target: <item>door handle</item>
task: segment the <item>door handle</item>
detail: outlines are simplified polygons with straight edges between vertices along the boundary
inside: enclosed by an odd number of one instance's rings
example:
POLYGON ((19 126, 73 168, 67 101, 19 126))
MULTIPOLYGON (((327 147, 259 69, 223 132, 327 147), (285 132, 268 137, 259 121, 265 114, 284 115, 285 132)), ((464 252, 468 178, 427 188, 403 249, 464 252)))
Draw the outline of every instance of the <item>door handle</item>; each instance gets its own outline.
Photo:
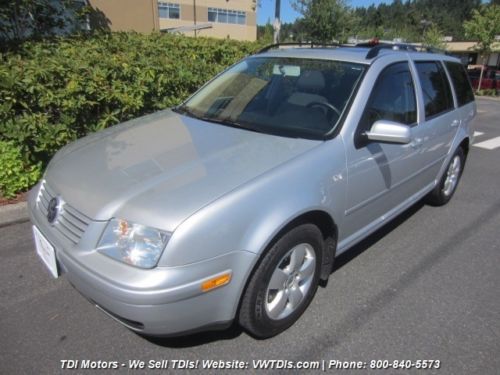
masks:
POLYGON ((423 140, 422 138, 415 138, 410 144, 414 149, 418 148, 422 146, 423 140))
POLYGON ((453 120, 450 126, 453 127, 457 127, 459 124, 459 120, 455 119, 456 120, 453 120))

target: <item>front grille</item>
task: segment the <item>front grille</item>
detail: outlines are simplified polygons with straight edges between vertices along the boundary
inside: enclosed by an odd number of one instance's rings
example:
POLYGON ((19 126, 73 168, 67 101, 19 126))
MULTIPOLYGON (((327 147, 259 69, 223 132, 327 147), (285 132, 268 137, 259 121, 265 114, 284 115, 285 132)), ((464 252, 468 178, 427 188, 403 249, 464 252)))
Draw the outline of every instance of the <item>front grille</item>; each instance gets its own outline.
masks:
MULTIPOLYGON (((60 199, 59 215, 53 225, 55 229, 72 243, 77 244, 90 223, 91 219, 60 199)), ((41 185, 37 201, 37 206, 43 216, 47 216, 49 203, 51 199, 57 196, 57 195, 48 185, 44 179, 41 185)))

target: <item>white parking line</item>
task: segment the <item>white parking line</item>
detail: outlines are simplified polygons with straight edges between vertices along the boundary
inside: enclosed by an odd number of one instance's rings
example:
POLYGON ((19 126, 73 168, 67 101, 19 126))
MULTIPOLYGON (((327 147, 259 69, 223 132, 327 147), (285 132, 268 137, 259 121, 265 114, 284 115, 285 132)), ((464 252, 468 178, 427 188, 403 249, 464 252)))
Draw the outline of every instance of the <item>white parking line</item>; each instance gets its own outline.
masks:
POLYGON ((484 132, 476 131, 474 133, 474 137, 480 136, 484 134, 484 132))
POLYGON ((500 147, 500 136, 472 145, 474 146, 489 150, 492 150, 500 147))

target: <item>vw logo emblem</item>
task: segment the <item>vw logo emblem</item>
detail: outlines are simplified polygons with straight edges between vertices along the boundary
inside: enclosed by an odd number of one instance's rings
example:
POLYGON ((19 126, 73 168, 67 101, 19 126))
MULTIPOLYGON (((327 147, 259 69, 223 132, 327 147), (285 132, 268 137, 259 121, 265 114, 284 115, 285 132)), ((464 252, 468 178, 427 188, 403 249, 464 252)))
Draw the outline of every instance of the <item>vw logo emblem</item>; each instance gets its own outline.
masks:
POLYGON ((48 205, 47 212, 47 219, 49 223, 53 223, 55 220, 57 216, 59 207, 59 200, 56 196, 50 200, 50 201, 48 205))

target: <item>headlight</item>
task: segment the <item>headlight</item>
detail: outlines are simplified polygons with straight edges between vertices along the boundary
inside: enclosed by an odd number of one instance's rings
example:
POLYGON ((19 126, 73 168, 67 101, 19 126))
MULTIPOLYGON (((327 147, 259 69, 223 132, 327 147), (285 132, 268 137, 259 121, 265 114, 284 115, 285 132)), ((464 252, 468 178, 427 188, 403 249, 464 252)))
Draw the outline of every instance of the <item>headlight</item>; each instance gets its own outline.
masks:
POLYGON ((99 242, 97 250, 104 254, 120 261, 137 267, 146 268, 151 268, 155 267, 170 237, 170 233, 121 219, 112 219, 108 224, 99 242))

